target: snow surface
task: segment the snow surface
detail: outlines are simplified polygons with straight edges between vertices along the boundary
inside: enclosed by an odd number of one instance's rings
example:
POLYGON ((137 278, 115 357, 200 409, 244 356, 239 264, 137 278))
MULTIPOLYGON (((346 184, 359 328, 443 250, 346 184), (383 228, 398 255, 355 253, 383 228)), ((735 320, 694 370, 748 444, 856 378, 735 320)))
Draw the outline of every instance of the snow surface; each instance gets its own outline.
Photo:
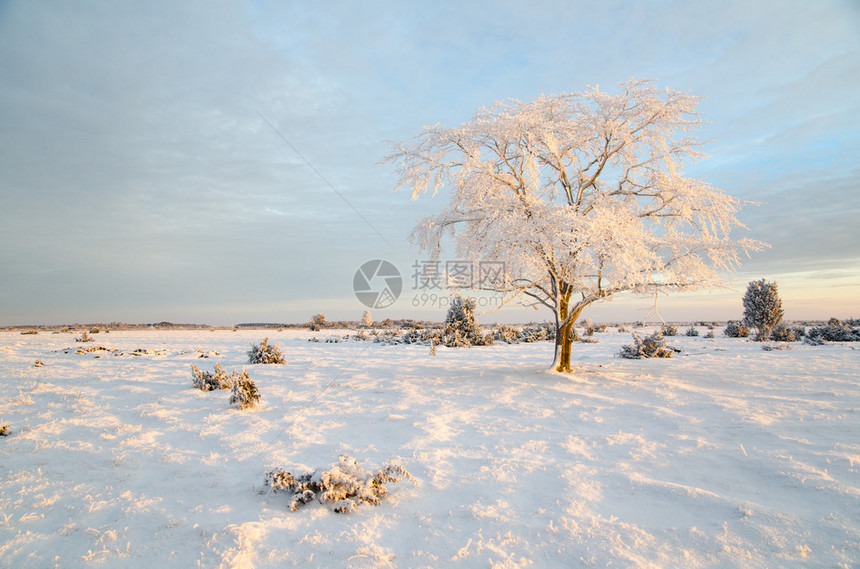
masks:
POLYGON ((339 334, 273 330, 118 332, 94 334, 92 344, 75 343, 72 334, 0 332, 0 422, 10 423, 11 435, 0 439, 0 567, 557 567, 858 567, 860 561, 860 352, 851 344, 793 345, 791 350, 762 351, 761 344, 743 339, 676 337, 669 342, 685 351, 669 360, 625 360, 614 356, 631 334, 598 333, 599 344, 575 344, 573 374, 549 373, 553 345, 546 343, 429 350, 428 346, 387 346, 368 342, 310 343, 306 339, 339 334), (398 459, 421 483, 400 482, 377 508, 365 504, 352 514, 338 515, 316 503, 290 513, 287 494, 265 493, 264 471, 277 467, 300 472, 330 465, 347 452, 369 470, 398 459), (205 392, 192 388, 191 366, 242 370, 248 348, 266 336, 283 345, 287 365, 246 365, 263 396, 259 408, 242 411, 228 407, 229 390, 205 392), (73 352, 97 345, 120 349, 124 355, 73 352), (198 360, 198 350, 221 354, 198 360))

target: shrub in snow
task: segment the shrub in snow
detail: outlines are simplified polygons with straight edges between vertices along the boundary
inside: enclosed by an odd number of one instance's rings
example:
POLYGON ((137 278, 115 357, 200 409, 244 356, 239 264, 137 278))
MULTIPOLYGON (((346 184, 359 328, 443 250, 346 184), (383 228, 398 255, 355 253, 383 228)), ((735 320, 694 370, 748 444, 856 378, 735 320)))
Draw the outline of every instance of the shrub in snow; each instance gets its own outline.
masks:
POLYGON ((192 371, 193 385, 196 388, 205 391, 217 390, 230 388, 233 380, 238 376, 235 370, 229 377, 221 368, 220 363, 215 363, 215 373, 199 369, 193 364, 191 364, 192 371))
POLYGON ((369 340, 369 337, 364 329, 360 329, 356 334, 352 336, 352 339, 356 341, 365 341, 369 340))
POLYGON ((438 329, 427 329, 423 330, 413 329, 399 335, 400 342, 404 344, 420 344, 425 345, 434 343, 438 345, 438 344, 442 343, 442 330, 438 329))
MULTIPOLYGON (((548 323, 543 323, 535 326, 531 326, 523 328, 522 333, 522 341, 526 343, 541 341, 554 341, 556 337, 556 330, 555 326, 548 323)), ((575 334, 572 330, 572 340, 576 340, 575 334)))
POLYGON ((0 423, 0 436, 7 436, 11 433, 11 429, 8 423, 0 423))
POLYGON ((475 318, 475 311, 476 303, 475 299, 467 299, 457 294, 452 300, 446 316, 445 324, 442 332, 444 344, 448 347, 467 347, 475 345, 486 345, 486 339, 475 318))
POLYGON ((729 321, 724 331, 724 336, 731 338, 744 338, 749 336, 750 332, 748 327, 736 321, 729 321))
POLYGON ((495 340, 501 341, 510 344, 518 343, 519 339, 518 337, 520 332, 517 328, 507 325, 502 325, 493 330, 493 336, 495 340))
POLYGON ((606 328, 606 324, 595 324, 589 319, 584 322, 584 334, 590 337, 594 335, 594 333, 601 333, 605 332, 606 328))
MULTIPOLYGON (((501 325, 492 332, 491 337, 497 341, 502 341, 511 344, 553 340, 555 339, 555 327, 545 323, 534 326, 526 326, 521 329, 513 326, 501 325)), ((573 340, 580 339, 574 334, 573 340)))
POLYGON ((686 330, 685 335, 689 337, 695 337, 699 336, 699 331, 693 326, 691 326, 686 330))
POLYGON ((626 346, 623 346, 619 354, 622 357, 630 359, 653 358, 651 357, 668 358, 681 351, 677 349, 667 346, 667 341, 659 331, 648 336, 643 339, 635 332, 632 333, 634 343, 626 346))
POLYGON ((756 340, 763 341, 769 338, 772 330, 781 323, 784 313, 775 282, 771 283, 762 280, 750 282, 743 298, 744 313, 743 318, 744 325, 757 330, 756 340))
POLYGON ((93 339, 89 337, 87 332, 88 331, 84 330, 81 337, 79 338, 75 338, 76 343, 77 342, 90 342, 94 341, 93 339))
POLYGON ((819 346, 824 344, 825 342, 820 336, 808 335, 803 339, 803 343, 813 346, 819 346))
POLYGON ((284 470, 277 469, 266 472, 264 484, 275 492, 284 491, 291 492, 290 509, 294 511, 313 500, 330 505, 334 512, 347 513, 354 511, 360 503, 364 502, 372 505, 378 505, 388 492, 384 485, 390 482, 395 484, 404 478, 417 485, 417 482, 401 464, 389 464, 374 473, 368 472, 358 465, 356 460, 347 455, 341 455, 338 463, 330 466, 328 470, 302 474, 295 476, 284 470))
POLYGON ((839 320, 835 318, 831 318, 826 325, 810 328, 806 333, 805 341, 810 344, 815 345, 819 345, 825 342, 847 342, 860 341, 860 329, 851 326, 851 323, 843 323, 839 320))
POLYGON ((238 374, 232 382, 232 391, 229 403, 241 409, 253 408, 260 401, 260 394, 254 381, 250 379, 247 371, 243 370, 242 374, 238 374))
POLYGON ((386 330, 374 334, 374 343, 380 343, 388 345, 391 345, 403 343, 401 338, 402 334, 398 331, 390 330, 386 330))
POLYGON ((36 359, 34 363, 34 367, 44 367, 45 364, 40 360, 36 359))
POLYGON ((710 339, 714 338, 714 330, 710 328, 704 337, 708 339, 710 339))
POLYGON ((265 338, 260 345, 252 345, 252 349, 248 351, 249 361, 250 364, 284 364, 285 362, 283 355, 277 346, 268 344, 268 338, 265 338))
POLYGON ((803 335, 802 329, 798 330, 798 328, 790 328, 780 323, 771 333, 770 339, 774 341, 783 342, 794 342, 799 340, 803 335))
POLYGON ((786 344, 766 344, 761 347, 764 351, 787 350, 791 350, 793 346, 786 344))
POLYGON ((664 323, 661 328, 661 332, 663 336, 674 336, 678 335, 678 331, 676 326, 670 323, 664 323))
POLYGON ((319 313, 314 315, 311 320, 308 324, 309 329, 313 331, 319 331, 325 327, 327 323, 326 321, 326 317, 324 313, 319 313))

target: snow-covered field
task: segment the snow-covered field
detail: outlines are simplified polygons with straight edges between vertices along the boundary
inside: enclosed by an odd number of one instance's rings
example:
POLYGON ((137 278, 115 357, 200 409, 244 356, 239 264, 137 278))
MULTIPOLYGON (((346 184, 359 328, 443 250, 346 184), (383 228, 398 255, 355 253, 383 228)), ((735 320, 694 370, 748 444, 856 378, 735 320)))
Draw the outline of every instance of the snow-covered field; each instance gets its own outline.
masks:
POLYGON ((368 342, 310 343, 307 338, 338 335, 330 331, 167 331, 98 333, 91 344, 76 344, 72 334, 0 332, 0 421, 11 425, 11 436, 0 438, 0 567, 469 567, 860 567, 860 352, 852 345, 805 346, 770 353, 743 339, 676 337, 670 342, 684 351, 671 360, 624 360, 614 356, 630 334, 597 334, 600 343, 575 345, 576 371, 566 376, 547 371, 553 345, 545 343, 455 349, 381 345, 368 342), (315 502, 294 513, 288 510, 288 495, 265 493, 264 472, 273 467, 302 471, 331 465, 345 452, 369 470, 398 459, 421 483, 400 482, 379 506, 361 505, 356 513, 340 515, 315 502), (229 391, 203 392, 192 388, 190 365, 242 370, 248 348, 266 335, 283 345, 288 364, 246 366, 262 393, 262 405, 252 411, 229 408, 229 391), (124 355, 75 354, 74 349, 101 345, 119 349, 124 355), (198 350, 220 352, 210 359, 197 359, 198 350))

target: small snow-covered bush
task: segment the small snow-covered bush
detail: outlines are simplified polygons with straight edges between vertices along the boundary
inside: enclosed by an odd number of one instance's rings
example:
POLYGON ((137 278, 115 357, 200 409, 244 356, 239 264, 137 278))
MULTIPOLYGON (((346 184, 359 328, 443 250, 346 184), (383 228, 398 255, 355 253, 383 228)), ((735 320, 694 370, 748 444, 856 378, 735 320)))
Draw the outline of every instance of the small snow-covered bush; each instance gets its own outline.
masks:
POLYGON ((704 338, 709 339, 711 339, 715 337, 714 334, 714 329, 712 328, 708 330, 708 331, 704 337, 704 338))
POLYGON ((606 324, 595 324, 589 319, 584 322, 584 334, 589 337, 593 336, 596 333, 601 333, 605 332, 607 327, 606 324))
POLYGON ((235 371, 229 376, 221 368, 220 363, 215 363, 215 373, 199 369, 193 364, 191 364, 192 371, 193 385, 196 388, 205 391, 217 390, 230 388, 233 380, 238 376, 235 371))
MULTIPOLYGON (((511 344, 524 343, 529 343, 539 341, 555 340, 555 326, 545 323, 531 326, 519 327, 507 325, 501 325, 495 329, 489 336, 493 339, 511 344)), ((574 336, 573 340, 579 340, 578 336, 574 336)))
POLYGON ((803 329, 799 327, 790 327, 780 324, 771 333, 770 339, 774 341, 783 342, 793 342, 798 341, 803 337, 804 333, 803 329))
POLYGON ((786 344, 763 344, 761 350, 768 351, 791 350, 793 346, 786 344))
POLYGON ((252 345, 252 349, 248 351, 249 364, 285 364, 285 360, 283 355, 278 346, 269 344, 267 336, 259 345, 252 345))
POLYGON ((374 473, 365 471, 353 458, 346 454, 339 457, 339 462, 330 466, 328 470, 302 474, 295 476, 284 470, 277 469, 266 472, 264 484, 274 492, 285 491, 291 493, 290 508, 293 512, 312 500, 331 505, 334 512, 347 513, 354 511, 360 503, 365 502, 371 505, 377 505, 389 493, 384 485, 390 482, 395 484, 404 478, 417 485, 417 480, 400 464, 389 464, 374 473))
POLYGON ((7 436, 11 433, 11 429, 9 424, 7 423, 0 423, 0 436, 7 436))
POLYGON ((556 330, 554 325, 548 323, 545 323, 534 326, 529 326, 522 329, 521 336, 521 342, 528 343, 539 341, 548 341, 555 340, 556 336, 556 330))
POLYGON ((723 333, 725 337, 734 338, 744 338, 748 337, 750 333, 750 329, 746 326, 736 321, 729 321, 723 333))
POLYGON ((364 329, 362 329, 352 336, 352 339, 356 341, 365 341, 369 340, 369 337, 364 329))
POLYGON ((668 358, 681 350, 667 346, 667 341, 659 331, 648 336, 643 339, 635 332, 632 333, 634 343, 629 345, 623 346, 619 354, 621 357, 629 359, 636 359, 657 357, 662 358, 668 358))
POLYGON ((670 323, 663 323, 661 330, 662 335, 669 337, 678 335, 678 331, 676 326, 670 323))
POLYGON ((400 337, 401 342, 405 344, 418 344, 425 345, 433 343, 439 344, 442 343, 442 331, 439 329, 413 329, 401 334, 400 337))
POLYGON ((84 343, 85 342, 93 342, 94 340, 88 336, 87 330, 83 330, 81 338, 75 338, 75 341, 78 342, 84 343))
POLYGON ((238 374, 232 382, 232 391, 229 403, 241 409, 253 408, 260 401, 260 394, 254 381, 249 376, 247 371, 243 370, 242 374, 238 374))
POLYGON ((38 358, 34 363, 34 367, 44 367, 45 364, 40 360, 38 358))
POLYGON ((694 326, 690 326, 685 332, 685 335, 689 337, 695 337, 699 336, 699 331, 694 326))
POLYGON ((507 325, 501 325, 493 331, 493 336, 495 340, 501 341, 510 344, 518 343, 519 341, 518 336, 520 332, 517 328, 507 325))

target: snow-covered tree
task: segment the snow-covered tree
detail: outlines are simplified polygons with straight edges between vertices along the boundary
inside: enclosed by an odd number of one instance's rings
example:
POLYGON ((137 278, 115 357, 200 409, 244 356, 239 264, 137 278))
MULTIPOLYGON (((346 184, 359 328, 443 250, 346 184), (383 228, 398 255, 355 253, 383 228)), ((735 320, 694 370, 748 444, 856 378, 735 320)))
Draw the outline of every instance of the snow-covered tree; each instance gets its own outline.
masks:
POLYGON ((745 325, 758 330, 756 339, 763 341, 769 338, 772 330, 781 323, 784 313, 781 300, 778 295, 777 284, 773 282, 762 280, 750 282, 743 298, 744 313, 743 320, 745 325))
POLYGON ((327 326, 326 317, 324 313, 320 313, 313 315, 311 320, 307 326, 313 331, 317 331, 321 330, 327 326))
POLYGON ((612 95, 592 87, 582 93, 543 96, 531 102, 510 101, 479 110, 472 120, 458 127, 430 126, 413 141, 397 146, 385 159, 397 169, 397 188, 411 188, 414 200, 427 191, 451 190, 450 203, 440 214, 423 219, 413 233, 413 241, 438 257, 442 236, 453 235, 461 262, 504 261, 504 273, 476 287, 509 293, 507 300, 545 306, 553 312, 557 331, 554 365, 558 371, 570 371, 572 327, 587 306, 625 292, 648 295, 720 285, 719 274, 737 267, 740 252, 758 249, 762 244, 747 240, 733 241, 729 232, 740 225, 735 215, 743 203, 702 181, 682 176, 684 163, 703 157, 701 143, 688 134, 702 123, 695 109, 699 98, 672 90, 659 91, 651 82, 631 80, 620 85, 620 94, 612 95))
POLYGON ((446 315, 445 324, 443 331, 443 340, 448 347, 466 347, 474 345, 481 345, 485 343, 482 331, 475 318, 476 299, 468 299, 456 294, 452 300, 446 315))
POLYGON ((362 325, 368 327, 372 327, 373 325, 373 321, 372 316, 370 311, 365 311, 362 317, 362 325))

